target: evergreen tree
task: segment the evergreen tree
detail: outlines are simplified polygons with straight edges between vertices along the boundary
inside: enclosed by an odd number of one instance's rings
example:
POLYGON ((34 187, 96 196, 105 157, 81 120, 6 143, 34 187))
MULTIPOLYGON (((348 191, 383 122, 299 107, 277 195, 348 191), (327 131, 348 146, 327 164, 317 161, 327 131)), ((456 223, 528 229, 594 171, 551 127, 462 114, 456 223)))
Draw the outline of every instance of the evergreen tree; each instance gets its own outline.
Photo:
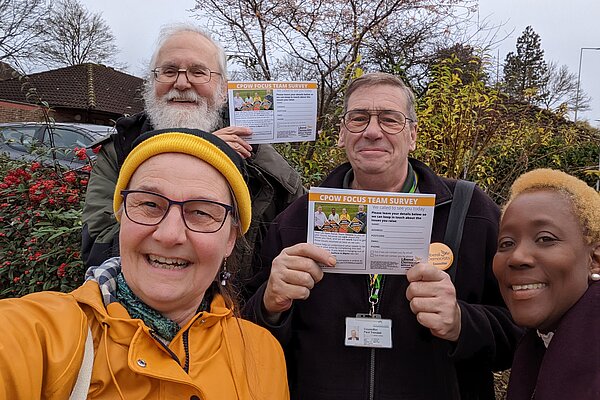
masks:
POLYGON ((513 52, 508 53, 506 57, 503 70, 504 74, 504 90, 510 95, 516 98, 529 101, 531 103, 536 103, 541 95, 540 90, 546 86, 548 67, 544 59, 544 51, 541 47, 541 40, 539 35, 535 32, 531 26, 528 26, 517 40, 516 49, 516 54, 513 52))

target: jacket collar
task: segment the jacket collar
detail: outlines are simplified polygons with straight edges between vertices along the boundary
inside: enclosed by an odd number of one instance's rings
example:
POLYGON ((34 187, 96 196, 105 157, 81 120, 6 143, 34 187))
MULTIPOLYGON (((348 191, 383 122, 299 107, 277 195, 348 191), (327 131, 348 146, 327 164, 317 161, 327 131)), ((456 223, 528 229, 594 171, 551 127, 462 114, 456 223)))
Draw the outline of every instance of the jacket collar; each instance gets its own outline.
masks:
MULTIPOLYGON (((113 323, 121 321, 136 327, 143 327, 148 328, 139 320, 134 320, 130 318, 126 310, 120 303, 116 302, 111 303, 107 306, 104 305, 102 294, 96 281, 92 280, 88 280, 83 285, 71 292, 78 303, 83 304, 93 309, 97 319, 100 323, 107 322, 113 329, 113 323)), ((197 313, 180 331, 184 331, 193 325, 201 323, 207 326, 211 326, 223 319, 233 317, 233 311, 226 306, 225 301, 220 294, 215 294, 210 306, 210 311, 197 313)))

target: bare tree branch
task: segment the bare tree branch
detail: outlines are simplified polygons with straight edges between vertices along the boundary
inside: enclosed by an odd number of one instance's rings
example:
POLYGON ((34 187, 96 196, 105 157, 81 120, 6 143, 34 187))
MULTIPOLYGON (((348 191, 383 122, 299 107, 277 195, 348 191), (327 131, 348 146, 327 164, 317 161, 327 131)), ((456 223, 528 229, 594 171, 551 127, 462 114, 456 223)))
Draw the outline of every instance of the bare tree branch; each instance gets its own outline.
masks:
POLYGON ((42 33, 36 28, 43 24, 51 5, 50 0, 0 0, 0 61, 18 62, 29 59, 35 51, 36 47, 40 41, 42 33))
POLYGON ((548 64, 547 74, 544 85, 540 89, 540 104, 549 110, 557 110, 561 109, 563 112, 574 111, 576 103, 580 111, 590 110, 590 97, 580 89, 579 92, 579 101, 577 101, 577 78, 576 74, 569 72, 568 68, 565 64, 559 67, 557 63, 553 61, 548 64))
POLYGON ((45 20, 39 27, 39 32, 43 37, 43 42, 37 46, 38 54, 36 58, 37 62, 48 67, 69 66, 89 62, 107 64, 114 66, 124 67, 116 63, 116 56, 118 49, 115 43, 115 38, 110 28, 99 13, 92 13, 76 0, 58 0, 45 20))
MULTIPOLYGON (((318 129, 323 126, 324 118, 338 103, 341 93, 353 77, 358 66, 374 65, 363 56, 373 54, 368 48, 377 40, 386 40, 381 34, 376 40, 377 32, 389 32, 389 37, 400 34, 411 26, 397 21, 408 22, 406 16, 417 11, 422 16, 436 16, 438 22, 452 15, 456 9, 474 4, 472 0, 310 0, 197 0, 193 11, 195 15, 211 22, 232 59, 247 71, 247 76, 253 79, 295 79, 299 65, 304 64, 301 69, 319 82, 318 129)), ((426 20, 432 23, 432 17, 426 20)))

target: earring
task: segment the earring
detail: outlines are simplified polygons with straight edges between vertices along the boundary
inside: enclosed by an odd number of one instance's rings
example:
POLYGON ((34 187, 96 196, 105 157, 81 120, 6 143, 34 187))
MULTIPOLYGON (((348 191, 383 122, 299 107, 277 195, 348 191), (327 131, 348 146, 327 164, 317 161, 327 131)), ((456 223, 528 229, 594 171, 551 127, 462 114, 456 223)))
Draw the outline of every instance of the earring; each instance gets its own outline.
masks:
MULTIPOLYGON (((227 284, 228 279, 231 277, 231 273, 228 271, 227 270, 227 257, 225 257, 223 263, 223 268, 221 272, 220 273, 220 283, 222 286, 226 286, 227 284)), ((600 276, 599 274, 599 278, 600 280, 600 276)))
POLYGON ((594 281, 600 281, 600 274, 598 273, 592 273, 591 276, 591 280, 594 281))

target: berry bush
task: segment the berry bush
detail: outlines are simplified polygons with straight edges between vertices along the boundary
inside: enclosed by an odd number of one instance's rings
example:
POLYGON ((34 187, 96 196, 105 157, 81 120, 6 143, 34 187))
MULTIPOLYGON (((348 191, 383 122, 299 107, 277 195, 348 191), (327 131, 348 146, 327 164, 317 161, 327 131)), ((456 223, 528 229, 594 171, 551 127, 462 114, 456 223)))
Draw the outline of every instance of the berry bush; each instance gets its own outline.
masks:
MULTIPOLYGON (((33 292, 43 290, 70 291, 82 283, 85 272, 79 251, 81 240, 81 215, 90 168, 89 164, 79 171, 68 171, 58 165, 44 165, 39 162, 15 161, 0 155, 0 247, 0 298, 17 297, 33 292)), ((87 159, 86 149, 76 149, 74 154, 81 159, 87 159)))

